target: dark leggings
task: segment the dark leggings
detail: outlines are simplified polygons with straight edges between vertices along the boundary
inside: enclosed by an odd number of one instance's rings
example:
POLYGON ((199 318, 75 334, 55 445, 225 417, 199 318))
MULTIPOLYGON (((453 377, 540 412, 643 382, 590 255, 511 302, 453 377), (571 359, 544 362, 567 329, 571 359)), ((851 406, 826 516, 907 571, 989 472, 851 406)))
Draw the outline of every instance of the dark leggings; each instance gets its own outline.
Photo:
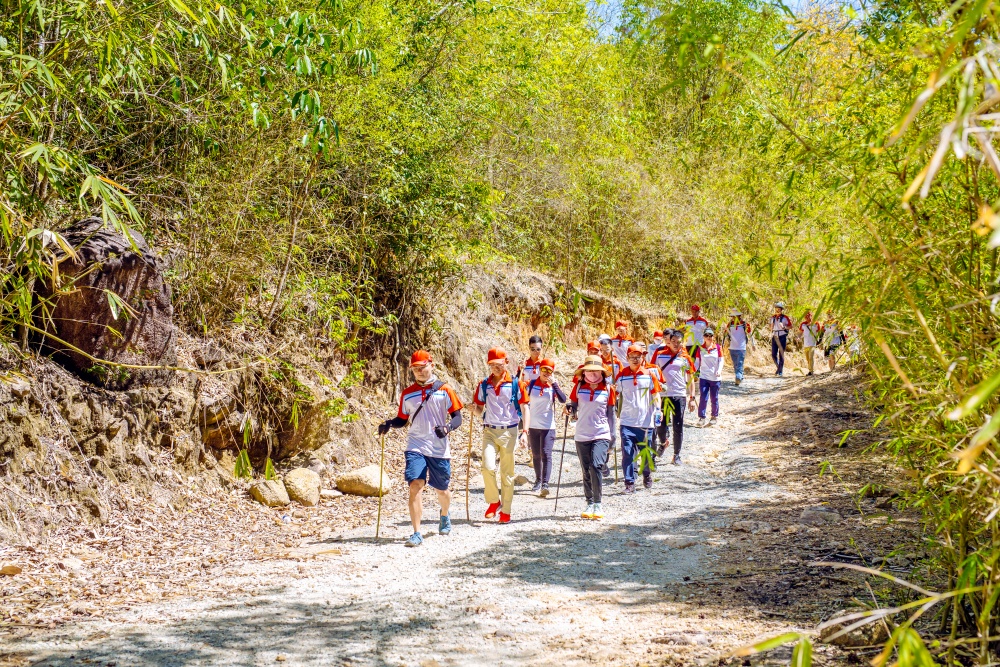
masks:
POLYGON ((545 485, 549 483, 552 460, 552 455, 556 432, 555 429, 542 429, 528 428, 528 439, 535 475, 535 481, 545 485))
POLYGON ((584 494, 588 503, 602 503, 602 488, 603 480, 602 467, 606 464, 610 445, 610 440, 594 440, 596 441, 576 442, 577 451, 582 470, 584 494))
POLYGON ((773 334, 771 343, 772 351, 772 359, 775 364, 777 373, 782 373, 785 359, 785 354, 787 343, 787 332, 773 334))
POLYGON ((686 399, 683 397, 669 397, 664 400, 663 412, 664 416, 663 420, 656 430, 658 439, 665 444, 668 442, 667 435, 667 412, 672 412, 671 418, 673 427, 673 447, 674 455, 679 455, 682 447, 684 420, 684 413, 686 409, 686 399))

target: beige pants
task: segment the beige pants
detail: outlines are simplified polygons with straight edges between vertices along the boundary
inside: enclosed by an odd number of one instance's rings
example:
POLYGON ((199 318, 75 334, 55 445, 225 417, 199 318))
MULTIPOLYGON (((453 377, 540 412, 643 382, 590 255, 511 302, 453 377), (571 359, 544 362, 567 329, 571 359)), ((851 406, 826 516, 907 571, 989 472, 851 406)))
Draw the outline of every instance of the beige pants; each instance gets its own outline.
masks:
POLYGON ((807 362, 808 372, 814 372, 815 352, 816 347, 805 347, 804 352, 807 362))
POLYGON ((485 499, 489 504, 501 502, 501 513, 510 514, 514 488, 515 466, 515 453, 518 431, 516 427, 502 430, 485 427, 483 441, 482 471, 484 482, 485 499), (497 455, 499 455, 499 471, 497 464, 497 455))

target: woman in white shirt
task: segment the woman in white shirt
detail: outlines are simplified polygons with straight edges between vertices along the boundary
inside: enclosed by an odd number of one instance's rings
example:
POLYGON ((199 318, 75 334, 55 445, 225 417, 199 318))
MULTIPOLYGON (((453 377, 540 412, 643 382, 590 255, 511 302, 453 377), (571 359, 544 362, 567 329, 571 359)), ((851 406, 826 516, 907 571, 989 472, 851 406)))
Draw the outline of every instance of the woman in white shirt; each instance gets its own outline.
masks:
POLYGON ((727 327, 728 347, 734 368, 735 384, 740 385, 744 377, 744 364, 748 340, 751 329, 750 323, 745 322, 740 311, 732 310, 730 315, 731 319, 727 327))
POLYGON ((712 411, 709 426, 715 425, 719 412, 719 402, 718 397, 721 384, 721 377, 724 360, 721 347, 715 341, 714 330, 708 328, 704 333, 704 343, 696 348, 694 360, 696 370, 699 375, 699 381, 700 399, 698 409, 699 421, 697 426, 702 427, 706 425, 705 421, 708 399, 710 398, 712 411))

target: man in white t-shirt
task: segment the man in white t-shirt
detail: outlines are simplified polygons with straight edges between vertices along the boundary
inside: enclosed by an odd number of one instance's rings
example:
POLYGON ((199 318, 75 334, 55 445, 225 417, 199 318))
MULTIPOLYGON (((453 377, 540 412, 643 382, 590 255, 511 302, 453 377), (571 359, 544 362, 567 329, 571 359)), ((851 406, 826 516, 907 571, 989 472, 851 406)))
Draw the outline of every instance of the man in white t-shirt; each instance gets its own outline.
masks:
POLYGON ((449 511, 451 496, 449 489, 451 473, 451 456, 448 435, 462 424, 462 403, 450 387, 435 378, 433 361, 429 352, 419 349, 411 357, 410 370, 416 381, 402 392, 397 417, 385 421, 378 426, 378 434, 383 437, 392 428, 401 428, 408 425, 404 477, 409 487, 409 511, 414 532, 406 542, 407 547, 417 547, 423 542, 420 530, 422 515, 422 491, 427 483, 436 490, 441 505, 439 534, 446 535, 452 532, 449 511))
POLYGON ((815 349, 821 336, 822 329, 822 325, 813 321, 811 311, 806 311, 799 326, 799 330, 807 363, 808 370, 807 375, 814 375, 815 349))
POLYGON ((748 341, 751 330, 750 324, 744 321, 742 314, 739 310, 732 310, 726 332, 728 347, 734 370, 736 386, 740 385, 744 376, 744 364, 748 341))

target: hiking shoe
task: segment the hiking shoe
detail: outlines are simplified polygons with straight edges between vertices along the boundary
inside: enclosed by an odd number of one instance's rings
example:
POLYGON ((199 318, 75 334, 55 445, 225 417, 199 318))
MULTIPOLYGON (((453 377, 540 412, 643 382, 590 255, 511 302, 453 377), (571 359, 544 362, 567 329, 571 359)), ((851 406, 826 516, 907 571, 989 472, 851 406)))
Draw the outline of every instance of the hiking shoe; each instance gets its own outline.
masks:
POLYGON ((709 422, 707 426, 713 426, 717 425, 717 417, 712 417, 709 422))
POLYGON ((500 507, 501 503, 497 502, 489 505, 485 513, 484 517, 488 519, 495 518, 497 512, 500 507))
POLYGON ((444 535, 450 534, 452 527, 449 514, 440 516, 439 530, 439 534, 444 535))
POLYGON ((658 445, 656 449, 656 456, 658 457, 663 455, 667 445, 664 443, 665 444, 658 445))
POLYGON ((735 381, 735 385, 738 386, 740 385, 742 380, 740 379, 736 379, 735 381))
POLYGON ((587 506, 583 512, 581 512, 581 518, 589 519, 593 518, 594 503, 588 503, 587 506))
POLYGON ((672 463, 674 465, 680 465, 682 464, 680 455, 678 454, 677 454, 673 456, 672 463))
POLYGON ((635 485, 634 483, 626 482, 625 485, 625 494, 629 495, 634 494, 635 490, 635 485))
POLYGON ((704 417, 700 417, 698 423, 697 421, 696 427, 701 428, 705 427, 706 423, 706 421, 704 417))
POLYGON ((416 547, 421 545, 423 541, 421 534, 419 532, 415 532, 405 541, 405 546, 410 547, 416 547))
POLYGON ((600 503, 594 503, 592 507, 591 513, 589 518, 596 520, 601 520, 604 516, 604 514, 600 503))
POLYGON ((604 463, 601 468, 602 475, 605 479, 611 476, 611 471, 607 464, 608 463, 604 463))
POLYGON ((532 488, 532 492, 538 492, 542 488, 542 484, 540 481, 536 481, 533 486, 532 488))
POLYGON ((539 497, 544 498, 548 497, 549 493, 549 489, 547 484, 543 484, 540 491, 539 496, 539 497))
POLYGON ((499 517, 499 524, 505 524, 510 523, 511 519, 511 515, 506 513, 500 512, 499 517))
POLYGON ((643 484, 644 488, 649 489, 653 488, 653 480, 651 475, 644 475, 643 480, 643 484))

